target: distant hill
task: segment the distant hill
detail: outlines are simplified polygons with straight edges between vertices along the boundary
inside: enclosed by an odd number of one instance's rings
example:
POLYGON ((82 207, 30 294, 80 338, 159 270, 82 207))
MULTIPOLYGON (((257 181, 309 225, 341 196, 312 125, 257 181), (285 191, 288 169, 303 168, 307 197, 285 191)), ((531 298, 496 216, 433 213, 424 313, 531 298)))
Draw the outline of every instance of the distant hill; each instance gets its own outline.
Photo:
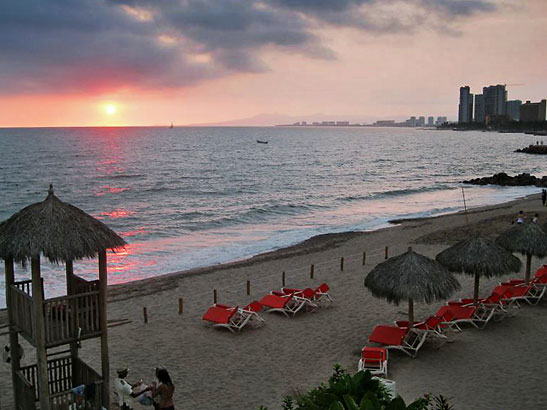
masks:
POLYGON ((217 122, 188 124, 188 126, 272 126, 284 124, 292 124, 296 122, 305 121, 309 123, 317 121, 317 122, 326 121, 349 121, 352 123, 361 123, 365 122, 370 123, 374 122, 376 118, 365 116, 354 116, 336 115, 318 114, 299 116, 293 116, 281 114, 269 114, 259 114, 251 117, 217 122))

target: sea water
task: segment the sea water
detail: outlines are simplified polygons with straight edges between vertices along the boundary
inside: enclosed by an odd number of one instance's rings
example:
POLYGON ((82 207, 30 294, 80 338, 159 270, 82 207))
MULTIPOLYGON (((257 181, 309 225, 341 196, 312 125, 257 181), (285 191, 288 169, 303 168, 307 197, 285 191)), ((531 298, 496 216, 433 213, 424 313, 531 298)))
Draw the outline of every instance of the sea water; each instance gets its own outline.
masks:
MULTIPOLYGON (((460 181, 504 171, 511 175, 525 171, 540 177, 546 174, 544 157, 513 152, 519 148, 535 143, 537 137, 521 134, 445 131, 402 128, 344 127, 137 127, 122 128, 48 128, 0 129, 0 222, 27 205, 44 200, 50 183, 60 199, 78 207, 105 223, 130 243, 123 251, 109 256, 109 284, 121 283, 178 271, 236 260, 294 244, 319 234, 356 230, 371 230, 387 226, 391 219, 437 215, 464 209, 460 181)), ((537 187, 465 186, 467 207, 495 204, 540 191, 537 187)), ((64 293, 64 269, 43 263, 47 297, 64 293)), ((76 272, 84 277, 96 275, 96 261, 75 262, 76 272)), ((4 275, 0 275, 0 307, 5 305, 4 275)), ((29 277, 28 271, 17 265, 17 278, 29 277)))

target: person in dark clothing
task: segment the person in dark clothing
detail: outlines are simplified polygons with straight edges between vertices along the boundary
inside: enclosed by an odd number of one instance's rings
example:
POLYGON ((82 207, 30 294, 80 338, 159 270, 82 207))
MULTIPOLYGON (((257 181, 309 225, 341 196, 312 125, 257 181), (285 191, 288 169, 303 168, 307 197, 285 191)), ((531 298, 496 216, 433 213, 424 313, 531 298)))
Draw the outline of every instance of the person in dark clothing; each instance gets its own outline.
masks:
POLYGON ((546 206, 547 196, 547 190, 543 188, 541 198, 543 206, 546 206))

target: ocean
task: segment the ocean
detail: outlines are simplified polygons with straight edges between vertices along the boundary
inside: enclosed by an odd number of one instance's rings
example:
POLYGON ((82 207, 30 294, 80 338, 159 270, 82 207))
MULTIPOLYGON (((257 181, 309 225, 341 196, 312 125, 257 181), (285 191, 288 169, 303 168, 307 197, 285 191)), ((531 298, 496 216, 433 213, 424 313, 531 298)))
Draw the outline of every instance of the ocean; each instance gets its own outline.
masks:
MULTIPOLYGON (((0 222, 26 206, 44 200, 51 182, 58 197, 100 219, 130 243, 125 250, 109 256, 109 284, 116 284, 183 270, 238 260, 294 244, 319 234, 358 230, 373 230, 387 226, 392 219, 438 215, 464 209, 460 181, 504 171, 511 175, 526 172, 539 176, 547 175, 544 157, 515 153, 516 149, 535 143, 538 137, 521 134, 446 131, 402 128, 342 127, 126 127, 122 128, 46 128, 0 129, 0 222), (257 139, 269 142, 259 145, 257 139)), ((467 207, 497 204, 542 190, 535 187, 466 186, 467 207)), ((64 268, 43 263, 47 297, 64 294, 64 268)), ((96 260, 74 263, 76 273, 88 278, 96 275, 96 260)), ((4 276, 0 274, 0 307, 5 306, 4 276)), ((30 273, 18 265, 15 272, 18 278, 29 277, 30 273)))

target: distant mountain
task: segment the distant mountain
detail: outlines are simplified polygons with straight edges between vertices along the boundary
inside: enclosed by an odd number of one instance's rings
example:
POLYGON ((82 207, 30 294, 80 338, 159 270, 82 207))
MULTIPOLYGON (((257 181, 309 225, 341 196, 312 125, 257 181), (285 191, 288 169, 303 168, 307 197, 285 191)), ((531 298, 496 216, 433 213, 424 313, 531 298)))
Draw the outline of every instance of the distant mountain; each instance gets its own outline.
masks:
POLYGON ((246 118, 224 121, 208 123, 204 123, 188 124, 188 126, 270 126, 290 124, 303 121, 307 121, 308 123, 326 121, 349 121, 352 123, 361 123, 365 122, 370 123, 374 122, 378 118, 367 116, 357 116, 316 114, 299 116, 293 116, 281 114, 269 114, 265 113, 246 118))

